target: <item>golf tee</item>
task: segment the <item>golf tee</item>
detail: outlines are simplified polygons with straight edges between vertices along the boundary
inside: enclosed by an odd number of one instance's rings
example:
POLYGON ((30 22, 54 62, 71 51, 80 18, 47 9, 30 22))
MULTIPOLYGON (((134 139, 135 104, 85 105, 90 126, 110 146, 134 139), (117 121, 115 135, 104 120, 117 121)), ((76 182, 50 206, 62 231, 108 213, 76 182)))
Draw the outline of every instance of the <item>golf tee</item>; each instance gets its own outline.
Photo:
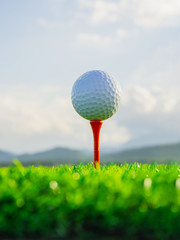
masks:
POLYGON ((91 120, 90 123, 92 128, 94 140, 94 167, 97 168, 100 166, 99 151, 99 139, 101 127, 103 123, 103 121, 99 120, 91 120))

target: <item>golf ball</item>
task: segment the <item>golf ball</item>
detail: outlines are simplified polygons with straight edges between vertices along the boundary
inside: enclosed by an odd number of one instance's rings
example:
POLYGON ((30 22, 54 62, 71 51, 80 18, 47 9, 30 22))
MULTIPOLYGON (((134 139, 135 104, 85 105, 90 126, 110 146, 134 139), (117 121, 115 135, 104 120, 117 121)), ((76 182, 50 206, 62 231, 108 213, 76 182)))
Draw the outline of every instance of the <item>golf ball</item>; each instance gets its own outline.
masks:
POLYGON ((98 70, 94 70, 85 73, 77 79, 73 86, 71 95, 72 103, 76 111, 84 118, 88 120, 104 120, 109 118, 116 113, 120 105, 121 97, 121 89, 118 83, 115 78, 111 76, 107 73, 103 71, 98 70))

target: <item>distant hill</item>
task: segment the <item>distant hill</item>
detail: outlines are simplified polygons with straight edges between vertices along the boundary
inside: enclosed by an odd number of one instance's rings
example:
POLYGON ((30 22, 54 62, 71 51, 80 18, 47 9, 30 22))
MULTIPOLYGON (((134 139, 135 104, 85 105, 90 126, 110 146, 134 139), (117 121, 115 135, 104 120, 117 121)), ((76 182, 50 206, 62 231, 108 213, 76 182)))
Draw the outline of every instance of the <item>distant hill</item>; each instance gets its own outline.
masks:
POLYGON ((161 163, 165 163, 173 161, 180 163, 180 143, 176 143, 178 144, 170 144, 155 146, 144 147, 131 149, 102 155, 101 159, 107 162, 107 161, 120 162, 124 163, 125 162, 133 162, 137 161, 143 163, 150 163, 155 161, 161 163))
MULTIPOLYGON (((4 151, 0 151, 0 166, 6 166, 12 163, 12 159, 16 158, 20 160, 24 166, 33 165, 45 165, 50 166, 62 164, 77 164, 81 162, 85 163, 93 161, 93 156, 89 156, 89 154, 82 151, 69 149, 67 148, 58 147, 50 150, 44 151, 39 152, 31 154, 23 154, 19 155, 4 151)), ((180 143, 175 144, 170 144, 155 146, 137 148, 105 154, 101 153, 101 163, 107 163, 112 161, 115 163, 133 162, 146 163, 151 163, 155 161, 159 163, 166 163, 174 161, 180 163, 180 143)))
POLYGON ((50 150, 39 152, 32 154, 24 154, 17 156, 17 160, 18 159, 25 164, 40 164, 49 165, 68 164, 77 164, 88 160, 88 157, 81 151, 58 147, 50 150))
POLYGON ((0 150, 0 163, 3 163, 1 162, 5 163, 11 161, 14 157, 15 159, 15 154, 8 152, 0 150))
POLYGON ((0 152, 0 164, 1 166, 8 165, 13 162, 11 161, 16 158, 22 162, 24 166, 31 165, 50 165, 69 164, 77 164, 81 162, 87 162, 89 161, 89 157, 85 155, 82 151, 69 149, 67 148, 58 147, 50 150, 44 151, 39 152, 31 154, 23 154, 19 155, 7 152, 1 151, 0 152))

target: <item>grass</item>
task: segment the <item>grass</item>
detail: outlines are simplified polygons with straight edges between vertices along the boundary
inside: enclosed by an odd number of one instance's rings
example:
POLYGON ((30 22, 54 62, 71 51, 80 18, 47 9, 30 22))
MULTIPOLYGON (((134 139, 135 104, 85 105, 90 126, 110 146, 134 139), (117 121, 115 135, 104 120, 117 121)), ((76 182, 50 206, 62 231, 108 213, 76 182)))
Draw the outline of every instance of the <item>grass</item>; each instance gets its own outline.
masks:
POLYGON ((45 239, 56 238, 60 239, 77 237, 77 239, 91 238, 104 239, 109 236, 112 239, 145 240, 157 239, 170 240, 179 239, 180 233, 180 167, 177 165, 145 165, 137 164, 113 165, 102 166, 100 170, 95 170, 92 164, 85 165, 81 164, 76 166, 71 167, 67 165, 56 167, 34 167, 24 168, 17 160, 14 166, 0 169, 0 238, 13 238, 22 239, 26 238, 39 239, 45 239))

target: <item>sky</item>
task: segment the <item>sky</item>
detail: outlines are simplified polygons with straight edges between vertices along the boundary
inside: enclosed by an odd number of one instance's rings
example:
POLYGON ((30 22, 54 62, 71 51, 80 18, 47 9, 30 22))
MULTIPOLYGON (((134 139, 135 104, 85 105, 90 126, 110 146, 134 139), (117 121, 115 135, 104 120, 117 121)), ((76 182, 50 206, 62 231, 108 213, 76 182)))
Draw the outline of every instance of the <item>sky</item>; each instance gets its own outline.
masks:
POLYGON ((80 117, 75 111, 71 103, 71 89, 77 78, 85 72, 96 69, 103 70, 114 76, 121 86, 123 92, 120 110, 113 117, 105 121, 102 128, 100 140, 101 149, 105 151, 109 149, 118 149, 176 142, 180 141, 180 42, 180 0, 67 0, 0 0, 0 149, 19 153, 40 151, 59 146, 77 149, 91 150, 93 142, 91 129, 88 121, 80 117))

